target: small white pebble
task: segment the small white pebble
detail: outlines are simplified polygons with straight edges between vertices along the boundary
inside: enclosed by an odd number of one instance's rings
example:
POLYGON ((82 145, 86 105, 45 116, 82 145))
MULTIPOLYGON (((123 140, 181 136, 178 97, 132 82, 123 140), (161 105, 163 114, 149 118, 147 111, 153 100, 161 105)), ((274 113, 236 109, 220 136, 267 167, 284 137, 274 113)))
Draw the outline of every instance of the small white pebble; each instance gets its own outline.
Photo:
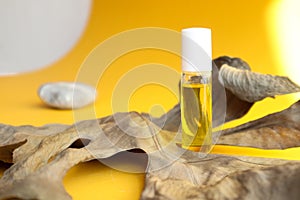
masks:
POLYGON ((88 85, 82 83, 74 82, 55 82, 51 83, 44 84, 39 88, 38 92, 39 98, 46 104, 53 107, 63 109, 74 109, 83 107, 92 103, 95 101, 97 94, 96 89, 88 85))

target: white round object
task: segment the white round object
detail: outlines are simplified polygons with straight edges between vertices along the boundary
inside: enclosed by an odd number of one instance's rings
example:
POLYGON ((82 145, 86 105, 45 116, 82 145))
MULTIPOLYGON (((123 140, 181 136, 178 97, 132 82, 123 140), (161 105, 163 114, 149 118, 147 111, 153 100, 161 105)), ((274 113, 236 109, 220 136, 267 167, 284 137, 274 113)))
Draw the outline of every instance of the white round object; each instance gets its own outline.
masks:
POLYGON ((70 51, 79 39, 85 29, 90 13, 92 1, 90 0, 17 0, 0 0, 0 76, 30 71, 45 67, 56 61, 70 51))
POLYGON ((38 91, 38 94, 41 100, 48 105, 52 107, 63 109, 74 109, 83 107, 92 103, 95 101, 97 94, 96 89, 88 85, 82 83, 68 82, 55 82, 53 83, 48 83, 41 86, 38 91))

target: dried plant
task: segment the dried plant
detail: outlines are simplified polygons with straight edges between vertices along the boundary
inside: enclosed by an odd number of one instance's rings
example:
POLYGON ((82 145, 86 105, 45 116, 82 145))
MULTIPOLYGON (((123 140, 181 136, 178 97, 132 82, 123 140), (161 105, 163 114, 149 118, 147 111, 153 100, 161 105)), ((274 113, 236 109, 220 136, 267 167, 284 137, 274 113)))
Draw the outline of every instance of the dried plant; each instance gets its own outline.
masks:
MULTIPOLYGON (((178 131, 180 124, 180 107, 177 105, 162 117, 153 119, 147 114, 140 114, 135 112, 125 113, 118 113, 101 119, 82 121, 71 126, 63 125, 50 125, 41 127, 25 126, 16 127, 7 125, 0 125, 0 160, 13 164, 5 172, 0 181, 0 199, 58 199, 63 200, 72 198, 63 187, 62 180, 67 171, 74 165, 91 160, 108 158, 118 153, 135 149, 141 149, 147 154, 148 158, 145 187, 140 199, 300 199, 300 193, 298 187, 300 180, 300 162, 275 159, 218 155, 204 155, 182 149, 177 145, 180 135, 178 131), (77 142, 82 142, 82 148, 73 148, 77 142)), ((214 79, 213 88, 214 114, 221 109, 226 109, 226 115, 223 120, 228 121, 241 117, 250 109, 254 102, 266 97, 299 91, 299 87, 284 77, 265 75, 252 72, 247 64, 239 58, 220 57, 215 60, 216 67, 214 71, 214 79), (227 103, 224 107, 224 99, 219 97, 226 93, 227 103), (272 87, 264 82, 272 83, 272 87)), ((217 143, 239 146, 249 146, 267 149, 281 149, 300 146, 300 100, 287 109, 237 127, 224 130, 217 143)), ((214 115, 214 125, 222 124, 222 116, 214 115)))

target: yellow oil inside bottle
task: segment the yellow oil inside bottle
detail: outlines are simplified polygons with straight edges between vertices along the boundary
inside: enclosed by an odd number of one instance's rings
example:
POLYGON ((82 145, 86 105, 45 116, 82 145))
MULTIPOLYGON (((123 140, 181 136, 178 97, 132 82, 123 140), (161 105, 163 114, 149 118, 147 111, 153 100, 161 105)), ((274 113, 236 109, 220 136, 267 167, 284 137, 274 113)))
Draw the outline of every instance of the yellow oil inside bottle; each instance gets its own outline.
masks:
POLYGON ((181 108, 182 130, 182 147, 191 150, 196 151, 207 152, 211 150, 212 144, 212 107, 211 88, 211 84, 191 83, 182 83, 181 88, 181 108))

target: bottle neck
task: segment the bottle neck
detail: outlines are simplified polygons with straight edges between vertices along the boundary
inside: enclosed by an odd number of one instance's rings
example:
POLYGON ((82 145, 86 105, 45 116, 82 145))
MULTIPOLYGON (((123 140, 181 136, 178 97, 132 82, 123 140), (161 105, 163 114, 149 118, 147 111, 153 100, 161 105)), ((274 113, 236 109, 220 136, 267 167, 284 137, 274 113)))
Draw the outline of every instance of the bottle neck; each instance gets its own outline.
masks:
POLYGON ((181 80, 183 84, 210 84, 211 82, 212 72, 210 71, 205 71, 201 72, 182 72, 181 80))

